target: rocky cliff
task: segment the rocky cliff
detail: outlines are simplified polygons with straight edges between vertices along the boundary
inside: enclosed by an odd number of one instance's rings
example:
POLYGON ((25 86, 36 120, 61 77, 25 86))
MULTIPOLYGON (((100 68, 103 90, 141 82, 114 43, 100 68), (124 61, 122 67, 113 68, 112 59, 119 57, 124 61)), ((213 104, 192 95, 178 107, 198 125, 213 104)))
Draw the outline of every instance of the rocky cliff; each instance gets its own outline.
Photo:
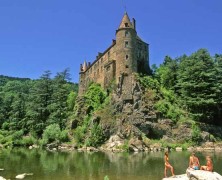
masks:
POLYGON ((202 123, 200 124, 196 123, 195 127, 198 127, 199 132, 196 132, 193 121, 180 120, 176 122, 168 118, 164 118, 161 113, 156 110, 155 105, 158 100, 157 97, 156 92, 151 89, 143 88, 138 81, 134 80, 131 92, 131 99, 124 99, 123 95, 119 93, 118 88, 112 88, 114 89, 109 95, 110 101, 104 106, 96 111, 92 111, 92 107, 86 106, 84 97, 78 97, 77 101, 76 114, 75 118, 72 122, 72 129, 76 129, 82 122, 85 116, 91 112, 92 116, 87 129, 85 139, 90 138, 90 134, 94 125, 95 124, 99 124, 102 130, 104 137, 104 143, 101 147, 105 149, 116 150, 127 148, 128 150, 137 151, 155 149, 160 149, 163 147, 173 146, 177 144, 191 143, 192 139, 197 136, 199 142, 203 144, 207 142, 215 142, 222 137, 222 128, 202 123))

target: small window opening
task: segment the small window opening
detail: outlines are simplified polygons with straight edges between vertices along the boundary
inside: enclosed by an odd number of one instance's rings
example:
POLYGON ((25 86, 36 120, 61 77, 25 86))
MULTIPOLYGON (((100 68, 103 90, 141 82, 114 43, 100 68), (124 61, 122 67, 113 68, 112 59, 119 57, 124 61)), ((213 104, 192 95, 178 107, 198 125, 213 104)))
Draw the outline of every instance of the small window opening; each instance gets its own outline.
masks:
POLYGON ((125 23, 125 27, 129 27, 128 23, 125 23))
POLYGON ((129 56, 127 54, 125 58, 127 59, 125 60, 128 60, 129 56))
POLYGON ((125 41, 125 47, 128 47, 129 45, 128 41, 125 41))

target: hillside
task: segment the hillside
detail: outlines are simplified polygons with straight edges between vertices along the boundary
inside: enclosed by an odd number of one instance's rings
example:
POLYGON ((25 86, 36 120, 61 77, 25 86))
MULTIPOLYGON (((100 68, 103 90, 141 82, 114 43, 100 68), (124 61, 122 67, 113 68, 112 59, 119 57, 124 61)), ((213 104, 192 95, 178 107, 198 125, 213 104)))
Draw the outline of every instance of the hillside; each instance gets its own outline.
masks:
POLYGON ((217 146, 222 150, 221 142, 222 138, 222 118, 221 114, 222 108, 222 55, 211 56, 206 49, 201 49, 190 55, 186 55, 173 59, 167 55, 160 67, 152 66, 152 74, 148 76, 139 74, 133 74, 132 89, 130 89, 132 99, 124 99, 115 82, 113 81, 108 90, 104 90, 99 84, 91 83, 83 96, 77 96, 78 85, 69 82, 69 74, 68 70, 58 73, 55 77, 51 77, 51 73, 47 71, 37 80, 24 79, 1 76, 0 93, 0 144, 2 147, 15 146, 29 146, 35 144, 42 146, 57 147, 64 142, 73 148, 78 148, 93 147, 115 151, 139 151, 169 147, 174 148, 178 146, 185 148, 192 146, 212 147, 217 146))
POLYGON ((152 76, 135 75, 133 88, 131 90, 133 99, 125 102, 117 90, 114 83, 110 88, 111 93, 107 94, 99 85, 92 84, 84 96, 78 98, 75 108, 75 112, 72 123, 73 132, 73 136, 76 141, 77 146, 101 146, 106 149, 115 150, 123 149, 136 151, 141 150, 148 149, 154 146, 159 148, 162 147, 173 147, 180 146, 184 147, 204 145, 207 142, 220 143, 222 138, 221 114, 222 102, 221 96, 222 86, 221 76, 222 70, 222 55, 217 55, 211 57, 206 49, 201 49, 189 56, 184 55, 175 59, 173 59, 167 56, 159 68, 154 67, 152 76))

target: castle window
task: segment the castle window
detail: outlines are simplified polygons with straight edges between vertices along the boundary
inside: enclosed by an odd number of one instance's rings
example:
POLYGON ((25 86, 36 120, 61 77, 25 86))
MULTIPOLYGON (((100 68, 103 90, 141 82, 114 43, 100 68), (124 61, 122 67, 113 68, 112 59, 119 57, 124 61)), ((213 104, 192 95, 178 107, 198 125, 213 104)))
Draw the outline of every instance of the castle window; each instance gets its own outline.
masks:
POLYGON ((129 45, 128 41, 125 41, 125 48, 129 47, 129 45))
POLYGON ((101 67, 101 72, 103 72, 103 67, 101 67))
POLYGON ((124 67, 129 68, 129 66, 127 65, 124 67))
POLYGON ((101 63, 103 63, 103 58, 101 58, 101 63))
POLYGON ((125 58, 127 61, 129 57, 127 54, 125 58))
POLYGON ((128 23, 125 23, 125 27, 129 27, 128 23))
POLYGON ((125 31, 125 37, 128 37, 129 36, 129 32, 127 31, 125 31))

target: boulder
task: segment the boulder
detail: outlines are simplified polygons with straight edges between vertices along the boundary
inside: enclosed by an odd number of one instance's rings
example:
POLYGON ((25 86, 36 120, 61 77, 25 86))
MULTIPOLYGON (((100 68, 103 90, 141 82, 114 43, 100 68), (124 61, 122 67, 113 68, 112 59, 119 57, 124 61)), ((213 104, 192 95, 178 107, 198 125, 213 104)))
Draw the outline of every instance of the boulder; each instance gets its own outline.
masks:
POLYGON ((92 152, 97 152, 99 150, 97 148, 93 147, 87 147, 87 149, 85 150, 92 152))
POLYGON ((195 170, 188 168, 186 174, 187 172, 187 177, 191 180, 222 180, 222 176, 219 174, 215 172, 212 172, 200 170, 195 170))
POLYGON ((144 151, 145 147, 145 145, 143 141, 136 138, 131 138, 129 142, 129 146, 131 151, 137 152, 140 151, 144 151))
POLYGON ((178 152, 182 151, 183 150, 182 147, 176 147, 175 151, 176 150, 178 152))
POLYGON ((184 180, 189 180, 189 179, 186 174, 182 174, 184 175, 176 175, 171 177, 165 178, 162 179, 164 180, 173 180, 177 179, 184 180))
POLYGON ((200 170, 195 170, 188 168, 186 172, 187 174, 173 176, 168 178, 164 178, 161 180, 172 180, 176 179, 185 180, 222 180, 222 176, 219 174, 215 172, 212 172, 200 170))
POLYGON ((34 174, 32 173, 22 173, 24 174, 20 174, 15 177, 17 179, 23 179, 27 176, 32 176, 34 174))
POLYGON ((124 145, 124 140, 118 135, 114 135, 112 136, 111 136, 107 142, 101 147, 104 149, 110 151, 121 151, 120 147, 124 145))
POLYGON ((56 150, 57 149, 59 145, 58 142, 54 142, 54 143, 47 144, 46 147, 47 150, 56 150))

